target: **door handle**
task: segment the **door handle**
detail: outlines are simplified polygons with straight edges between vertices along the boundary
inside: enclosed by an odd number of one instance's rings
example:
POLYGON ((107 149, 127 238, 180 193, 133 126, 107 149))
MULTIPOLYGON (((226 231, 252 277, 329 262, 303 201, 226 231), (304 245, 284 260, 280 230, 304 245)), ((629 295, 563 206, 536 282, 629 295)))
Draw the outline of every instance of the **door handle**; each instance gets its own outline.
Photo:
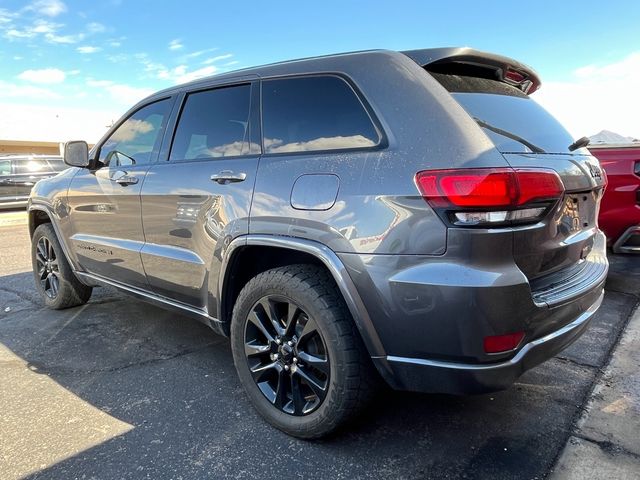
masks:
POLYGON ((244 181, 247 177, 246 173, 242 172, 236 173, 227 169, 216 174, 211 175, 210 180, 214 181, 222 185, 225 185, 231 183, 235 183, 244 181))
POLYGON ((138 183, 138 178, 132 175, 129 175, 125 172, 117 172, 122 174, 118 175, 114 175, 111 179, 113 181, 119 184, 119 185, 126 186, 136 184, 138 183))

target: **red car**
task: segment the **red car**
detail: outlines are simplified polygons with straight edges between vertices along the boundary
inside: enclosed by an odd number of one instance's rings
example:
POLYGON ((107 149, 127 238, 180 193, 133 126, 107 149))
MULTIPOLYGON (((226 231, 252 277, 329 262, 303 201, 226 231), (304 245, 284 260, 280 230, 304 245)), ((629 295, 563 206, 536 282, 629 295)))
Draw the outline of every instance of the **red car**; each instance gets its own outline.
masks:
POLYGON ((612 248, 615 253, 640 253, 640 145, 636 144, 626 145, 590 145, 589 149, 599 160, 608 177, 608 184, 601 205, 599 220, 600 227, 605 233, 612 248))

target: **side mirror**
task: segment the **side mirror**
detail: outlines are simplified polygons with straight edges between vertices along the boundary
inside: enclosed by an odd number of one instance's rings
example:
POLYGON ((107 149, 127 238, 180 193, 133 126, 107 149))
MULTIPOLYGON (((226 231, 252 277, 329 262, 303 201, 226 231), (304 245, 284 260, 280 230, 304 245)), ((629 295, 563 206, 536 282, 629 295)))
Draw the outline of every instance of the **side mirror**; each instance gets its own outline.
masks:
POLYGON ((89 167, 88 148, 88 144, 84 141, 70 141, 65 143, 64 152, 64 161, 67 165, 84 168, 89 167))

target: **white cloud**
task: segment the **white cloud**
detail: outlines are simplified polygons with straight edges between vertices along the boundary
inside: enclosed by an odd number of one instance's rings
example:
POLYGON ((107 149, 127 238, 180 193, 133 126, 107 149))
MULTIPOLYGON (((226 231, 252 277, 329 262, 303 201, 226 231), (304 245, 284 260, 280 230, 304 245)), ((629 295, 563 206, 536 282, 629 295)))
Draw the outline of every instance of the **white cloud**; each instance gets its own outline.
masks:
POLYGON ((173 51, 182 49, 183 47, 183 45, 179 39, 174 39, 169 42, 169 46, 168 48, 173 51))
POLYGON ((87 30, 91 33, 101 33, 106 31, 106 27, 102 24, 97 22, 90 22, 87 26, 87 30))
POLYGON ((637 87, 640 83, 640 51, 631 54, 621 60, 607 64, 587 65, 574 71, 571 80, 560 82, 543 82, 541 89, 531 96, 561 121, 574 137, 578 138, 591 135, 605 129, 627 136, 640 137, 640 123, 637 118, 640 107, 640 96, 637 92, 637 87))
MULTIPOLYGON (((0 80, 0 98, 5 98, 13 100, 20 97, 32 100, 52 100, 62 98, 59 94, 47 88, 28 85, 18 85, 0 80)), ((7 114, 5 110, 2 110, 4 115, 0 116, 6 118, 7 114)), ((2 129, 0 129, 4 136, 6 135, 2 129)))
POLYGON ((95 80, 90 78, 86 80, 86 84, 91 87, 98 88, 103 88, 108 87, 114 84, 115 83, 109 80, 95 80))
POLYGON ((170 80, 177 84, 184 83, 203 77, 215 74, 217 70, 215 66, 208 66, 192 71, 188 71, 188 67, 185 65, 182 65, 170 70, 165 69, 158 72, 158 78, 163 79, 170 80))
POLYGON ((206 60, 202 62, 203 64, 207 65, 223 60, 227 59, 232 57, 234 55, 229 53, 230 54, 226 54, 213 57, 206 60))
POLYGON ((42 34, 51 34, 57 31, 62 25, 44 20, 36 20, 30 30, 35 33, 42 34))
POLYGON ((7 30, 4 35, 10 40, 17 39, 31 38, 36 36, 36 32, 27 29, 23 30, 13 29, 13 28, 7 30))
POLYGON ((155 90, 144 88, 139 88, 121 84, 113 84, 105 87, 113 100, 123 106, 130 107, 144 98, 152 94, 155 90))
POLYGON ((62 44, 72 44, 77 43, 85 39, 85 35, 81 33, 77 34, 61 35, 50 33, 45 35, 45 39, 51 43, 62 44))
POLYGON ((111 80, 87 78, 86 83, 87 87, 96 88, 102 90, 109 94, 109 95, 114 102, 124 107, 129 107, 146 97, 152 94, 154 90, 146 88, 139 88, 123 84, 119 84, 111 80))
POLYGON ((10 11, 4 8, 0 8, 0 26, 5 25, 11 23, 16 16, 16 13, 10 11))
POLYGON ((99 47, 91 46, 81 46, 76 49, 78 53, 85 54, 92 54, 97 52, 101 50, 99 47))
POLYGON ((38 0, 31 3, 26 9, 33 11, 39 14, 51 17, 57 16, 67 11, 67 7, 62 1, 58 0, 38 0))
POLYGON ((66 75, 62 70, 55 68, 47 68, 36 70, 30 69, 24 71, 18 75, 19 79, 34 83, 45 84, 55 84, 64 82, 66 75))

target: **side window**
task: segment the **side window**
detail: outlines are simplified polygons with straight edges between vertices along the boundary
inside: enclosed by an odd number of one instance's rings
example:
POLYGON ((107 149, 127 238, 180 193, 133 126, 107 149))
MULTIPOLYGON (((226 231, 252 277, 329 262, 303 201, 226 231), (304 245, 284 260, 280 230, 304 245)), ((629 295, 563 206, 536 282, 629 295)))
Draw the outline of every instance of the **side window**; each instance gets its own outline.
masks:
POLYGON ((120 166, 143 165, 150 163, 152 159, 152 153, 157 150, 161 138, 161 134, 166 124, 167 117, 169 116, 171 103, 169 99, 165 99, 146 106, 138 110, 116 129, 100 148, 99 160, 103 165, 120 166))
POLYGON ((11 167, 11 161, 9 160, 0 160, 0 175, 10 175, 12 170, 11 167))
POLYGON ((245 155, 250 154, 249 135, 250 95, 251 85, 239 85, 192 93, 187 96, 176 130, 170 155, 170 161, 185 161, 245 155))
POLYGON ((15 170, 16 174, 21 175, 31 175, 45 172, 49 172, 49 168, 47 163, 45 159, 41 158, 33 158, 31 159, 23 159, 15 161, 15 170))
POLYGON ((49 171, 54 172, 59 172, 65 170, 67 167, 63 160, 59 160, 54 158, 50 158, 48 159, 47 159, 49 166, 49 171))
POLYGON ((375 147, 380 141, 380 137, 364 107, 350 86, 341 78, 334 76, 314 76, 263 81, 262 91, 263 117, 263 132, 265 153, 282 153, 375 147))

